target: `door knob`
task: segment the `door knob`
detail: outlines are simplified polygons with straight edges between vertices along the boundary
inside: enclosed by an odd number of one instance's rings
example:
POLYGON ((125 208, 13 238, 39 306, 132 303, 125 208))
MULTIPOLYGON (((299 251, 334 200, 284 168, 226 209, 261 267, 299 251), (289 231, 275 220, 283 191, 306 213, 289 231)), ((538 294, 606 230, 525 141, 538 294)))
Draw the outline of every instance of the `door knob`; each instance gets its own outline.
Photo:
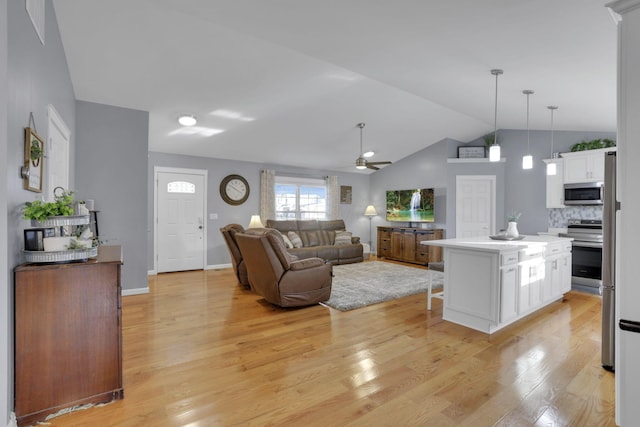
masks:
POLYGON ((201 225, 197 228, 202 229, 203 229, 203 226, 201 225))

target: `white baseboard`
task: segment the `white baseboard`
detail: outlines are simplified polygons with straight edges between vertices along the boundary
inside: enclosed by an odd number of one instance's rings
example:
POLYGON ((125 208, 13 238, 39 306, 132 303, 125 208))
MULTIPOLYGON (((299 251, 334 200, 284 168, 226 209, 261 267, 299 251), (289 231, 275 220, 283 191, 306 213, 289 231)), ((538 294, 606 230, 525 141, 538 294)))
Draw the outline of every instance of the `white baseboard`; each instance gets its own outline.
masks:
POLYGON ((149 270, 148 272, 148 276, 155 275, 157 275, 157 271, 155 270, 149 270))
POLYGON ((209 265, 205 267, 205 270, 214 270, 223 269, 232 268, 232 264, 230 263, 226 264, 221 264, 213 265, 209 265))
POLYGON ((142 294, 146 294, 150 293, 150 289, 148 286, 143 288, 126 289, 122 289, 121 294, 122 296, 126 296, 142 294))
POLYGON ((14 412, 11 412, 9 422, 7 425, 7 427, 17 427, 17 420, 14 412))

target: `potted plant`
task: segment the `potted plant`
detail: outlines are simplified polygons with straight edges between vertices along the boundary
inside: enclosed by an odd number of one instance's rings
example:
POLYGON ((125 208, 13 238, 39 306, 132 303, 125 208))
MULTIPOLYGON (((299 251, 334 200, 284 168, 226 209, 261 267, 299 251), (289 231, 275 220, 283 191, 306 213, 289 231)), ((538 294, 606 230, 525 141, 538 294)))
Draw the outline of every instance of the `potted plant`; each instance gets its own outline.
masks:
POLYGON ((507 215, 508 223, 508 227, 506 231, 505 236, 511 238, 515 238, 519 237, 519 233, 517 227, 517 223, 522 213, 513 211, 507 215))
POLYGON ((570 151, 572 152, 590 150, 605 148, 616 147, 616 142, 608 138, 603 138, 601 139, 596 139, 589 141, 583 141, 575 144, 571 146, 570 151))
POLYGON ((73 191, 67 191, 61 187, 57 187, 54 191, 54 202, 45 202, 37 200, 33 202, 26 202, 23 213, 23 219, 30 219, 33 221, 41 222, 55 216, 66 216, 73 215, 74 211, 73 204, 74 202, 73 191))

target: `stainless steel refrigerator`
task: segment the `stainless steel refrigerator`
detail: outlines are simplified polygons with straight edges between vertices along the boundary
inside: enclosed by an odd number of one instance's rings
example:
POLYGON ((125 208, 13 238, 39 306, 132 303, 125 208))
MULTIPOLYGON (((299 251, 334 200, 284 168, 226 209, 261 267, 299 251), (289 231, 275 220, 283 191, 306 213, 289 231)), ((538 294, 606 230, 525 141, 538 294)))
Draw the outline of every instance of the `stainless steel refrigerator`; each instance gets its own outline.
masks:
POLYGON ((616 242, 616 213, 619 208, 619 204, 616 197, 616 152, 606 152, 605 157, 605 167, 603 220, 602 283, 602 340, 601 363, 604 368, 611 371, 615 371, 615 290, 616 284, 615 280, 616 242))

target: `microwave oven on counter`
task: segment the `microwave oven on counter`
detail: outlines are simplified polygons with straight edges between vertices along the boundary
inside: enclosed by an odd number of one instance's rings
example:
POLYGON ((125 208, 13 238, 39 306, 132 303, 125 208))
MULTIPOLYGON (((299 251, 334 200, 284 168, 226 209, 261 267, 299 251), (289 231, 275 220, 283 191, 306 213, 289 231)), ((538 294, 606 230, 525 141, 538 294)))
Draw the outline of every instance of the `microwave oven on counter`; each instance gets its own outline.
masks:
POLYGON ((598 182, 577 183, 565 184, 564 187, 564 205, 603 205, 604 183, 600 181, 598 182))

